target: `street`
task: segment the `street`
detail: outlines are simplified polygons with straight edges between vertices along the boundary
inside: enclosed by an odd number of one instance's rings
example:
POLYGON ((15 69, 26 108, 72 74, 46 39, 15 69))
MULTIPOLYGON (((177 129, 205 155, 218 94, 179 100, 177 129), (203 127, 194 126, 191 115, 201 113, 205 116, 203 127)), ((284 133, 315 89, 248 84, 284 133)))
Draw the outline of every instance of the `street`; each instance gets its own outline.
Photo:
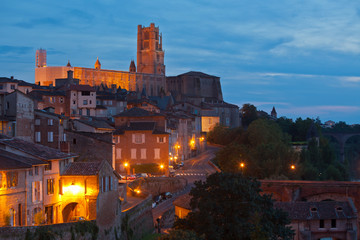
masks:
POLYGON ((211 165, 209 163, 210 160, 215 157, 215 154, 218 149, 217 147, 209 146, 206 151, 193 158, 184 161, 184 165, 182 168, 175 171, 175 176, 184 178, 188 180, 188 185, 182 190, 176 193, 173 193, 173 197, 169 199, 162 202, 158 205, 152 210, 153 213, 154 223, 156 223, 156 219, 164 213, 169 210, 173 207, 173 201, 181 195, 189 193, 191 189, 194 185, 194 182, 200 180, 205 181, 207 176, 211 174, 216 172, 216 169, 211 165))

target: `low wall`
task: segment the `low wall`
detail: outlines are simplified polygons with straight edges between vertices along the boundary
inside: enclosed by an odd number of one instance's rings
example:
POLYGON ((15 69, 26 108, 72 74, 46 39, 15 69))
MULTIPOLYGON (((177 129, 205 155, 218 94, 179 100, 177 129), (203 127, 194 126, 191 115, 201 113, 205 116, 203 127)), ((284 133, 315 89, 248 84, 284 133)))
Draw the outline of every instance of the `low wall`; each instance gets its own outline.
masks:
POLYGON ((187 184, 187 180, 183 178, 179 177, 158 177, 154 178, 141 178, 134 181, 129 184, 130 188, 134 189, 138 188, 147 193, 153 195, 151 196, 156 196, 163 192, 173 192, 171 193, 177 192, 183 189, 187 184))
POLYGON ((146 235, 154 231, 154 227, 152 211, 152 199, 151 195, 146 198, 141 203, 126 211, 122 212, 122 221, 123 229, 126 229, 126 232, 123 232, 122 235, 123 239, 126 239, 126 234, 131 234, 133 239, 142 239, 146 235))
POLYGON ((41 239, 68 240, 72 239, 72 235, 77 239, 85 239, 83 240, 92 239, 96 239, 98 233, 98 229, 96 225, 95 221, 87 221, 83 222, 66 223, 49 225, 35 226, 13 227, 4 227, 0 228, 0 239, 8 240, 19 240, 29 239, 41 239))

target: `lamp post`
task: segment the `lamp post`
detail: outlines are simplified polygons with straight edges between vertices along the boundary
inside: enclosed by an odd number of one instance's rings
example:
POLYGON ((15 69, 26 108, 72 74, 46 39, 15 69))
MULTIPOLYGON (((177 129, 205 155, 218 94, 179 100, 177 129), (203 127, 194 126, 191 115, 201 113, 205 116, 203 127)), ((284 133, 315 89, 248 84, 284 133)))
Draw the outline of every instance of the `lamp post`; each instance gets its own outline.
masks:
POLYGON ((244 162, 240 162, 240 165, 241 173, 244 174, 245 163, 244 162))
POLYGON ((128 173, 128 169, 129 165, 126 161, 124 164, 124 165, 126 173, 125 179, 126 177, 125 191, 124 202, 127 202, 127 185, 128 173))
POLYGON ((161 165, 159 166, 161 170, 161 175, 163 173, 164 165, 163 164, 159 164, 161 165))

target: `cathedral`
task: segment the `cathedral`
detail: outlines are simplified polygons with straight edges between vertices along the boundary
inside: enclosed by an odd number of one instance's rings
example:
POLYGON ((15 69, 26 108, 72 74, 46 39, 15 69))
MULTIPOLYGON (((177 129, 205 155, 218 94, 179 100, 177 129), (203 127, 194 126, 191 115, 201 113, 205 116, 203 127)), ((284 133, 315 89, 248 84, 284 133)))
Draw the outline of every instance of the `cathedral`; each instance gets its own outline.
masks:
POLYGON ((55 79, 67 77, 67 71, 72 70, 74 78, 79 79, 81 84, 93 86, 103 85, 120 87, 129 91, 145 91, 148 96, 159 96, 162 91, 166 92, 166 83, 164 59, 164 52, 162 46, 162 36, 155 24, 151 23, 149 27, 138 26, 137 45, 137 68, 134 61, 132 60, 129 67, 129 71, 120 71, 116 70, 102 69, 100 60, 97 58, 93 68, 78 67, 72 66, 69 61, 66 66, 47 66, 46 61, 46 49, 37 49, 36 54, 35 83, 44 86, 55 86, 55 79))

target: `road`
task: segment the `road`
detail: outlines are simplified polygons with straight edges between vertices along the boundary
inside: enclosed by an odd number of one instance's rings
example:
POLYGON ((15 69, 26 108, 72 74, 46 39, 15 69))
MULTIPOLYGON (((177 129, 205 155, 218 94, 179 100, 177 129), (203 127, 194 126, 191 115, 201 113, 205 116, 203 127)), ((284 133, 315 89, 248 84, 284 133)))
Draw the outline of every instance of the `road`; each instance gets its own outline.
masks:
POLYGON ((173 201, 178 197, 184 194, 189 193, 191 189, 194 185, 194 182, 200 180, 205 181, 207 176, 211 174, 216 172, 216 170, 213 166, 209 164, 210 159, 214 158, 216 153, 218 149, 217 147, 208 146, 207 151, 193 158, 184 161, 184 165, 182 168, 175 171, 175 176, 184 178, 188 180, 188 184, 181 192, 174 193, 173 197, 167 200, 162 202, 157 206, 153 210, 153 215, 154 221, 165 212, 173 207, 173 201))

